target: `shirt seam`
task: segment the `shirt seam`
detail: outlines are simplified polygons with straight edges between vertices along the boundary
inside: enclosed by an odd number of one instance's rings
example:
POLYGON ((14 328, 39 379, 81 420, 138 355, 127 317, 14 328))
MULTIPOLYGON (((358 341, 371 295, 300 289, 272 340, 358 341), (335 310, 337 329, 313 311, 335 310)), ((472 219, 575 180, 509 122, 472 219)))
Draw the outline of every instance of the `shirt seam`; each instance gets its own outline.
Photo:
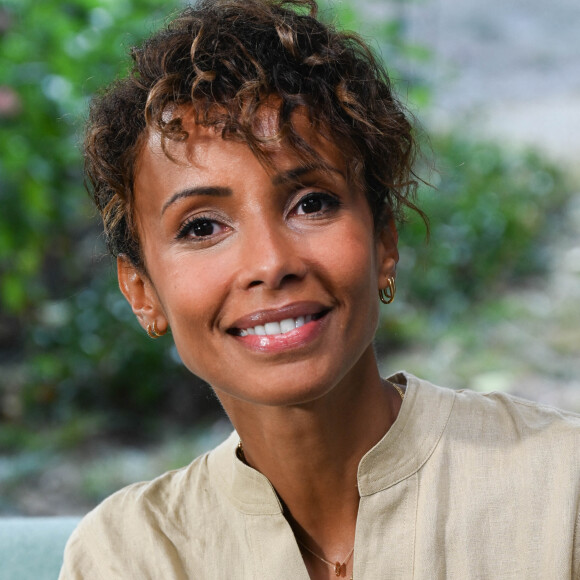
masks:
MULTIPOLYGON (((443 433, 447 427, 457 398, 456 392, 451 391, 452 401, 447 416, 435 438, 435 440, 431 447, 425 455, 423 460, 417 465, 417 467, 405 475, 403 475, 398 479, 370 493, 364 494, 366 496, 370 496, 385 490, 407 479, 420 471, 420 470, 427 462, 439 444, 443 433)), ((416 458, 414 456, 408 458, 405 462, 401 464, 400 469, 403 470, 416 458)), ((371 484, 378 482, 378 479, 370 479, 371 484)), ((403 435, 403 430, 402 429, 397 438, 403 435)))
POLYGON ((579 501, 577 498, 577 507, 576 511, 577 513, 574 530, 573 539, 573 544, 572 548, 573 552, 572 557, 572 572, 574 572, 574 568, 576 568, 576 572, 575 579, 580 580, 580 562, 577 560, 580 555, 580 529, 580 508, 579 501))
MULTIPOLYGON (((512 395, 508 395, 509 400, 515 405, 520 405, 528 408, 537 409, 542 409, 557 412, 559 416, 565 417, 576 418, 574 419, 580 418, 580 413, 564 410, 555 406, 533 401, 531 401, 512 395)), ((504 395, 504 393, 492 392, 488 393, 481 393, 486 398, 490 398, 492 395, 497 394, 504 395)))

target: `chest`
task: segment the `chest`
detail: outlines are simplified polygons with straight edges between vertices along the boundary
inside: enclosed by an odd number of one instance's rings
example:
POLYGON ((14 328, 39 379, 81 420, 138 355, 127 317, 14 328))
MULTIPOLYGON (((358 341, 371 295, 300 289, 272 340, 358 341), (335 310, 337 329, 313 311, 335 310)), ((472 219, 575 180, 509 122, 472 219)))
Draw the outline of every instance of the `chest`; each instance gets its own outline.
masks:
MULTIPOLYGON (((394 580, 441 580, 455 578, 466 580, 520 580, 571 579, 574 518, 573 510, 566 509, 566 502, 550 501, 539 492, 533 497, 517 488, 517 481, 492 482, 476 477, 459 479, 453 476, 433 481, 428 474, 418 473, 381 492, 361 498, 353 559, 353 579, 394 580)), ((215 580, 219 578, 309 580, 309 576, 289 525, 282 515, 250 515, 232 514, 226 525, 207 528, 204 538, 192 552, 192 562, 186 565, 197 571, 194 577, 215 580)))

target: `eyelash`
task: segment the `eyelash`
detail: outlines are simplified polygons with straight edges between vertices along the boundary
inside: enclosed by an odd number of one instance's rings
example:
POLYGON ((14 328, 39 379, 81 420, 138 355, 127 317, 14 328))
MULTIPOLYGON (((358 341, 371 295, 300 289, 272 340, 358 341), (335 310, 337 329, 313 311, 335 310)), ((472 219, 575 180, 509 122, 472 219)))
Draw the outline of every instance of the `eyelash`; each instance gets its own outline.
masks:
MULTIPOLYGON (((290 212, 290 215, 304 215, 312 218, 319 217, 340 207, 342 203, 336 196, 323 192, 312 192, 305 195, 295 204, 290 212), (305 204, 319 202, 326 207, 310 212, 304 211, 302 214, 297 211, 305 204)), ((197 236, 191 235, 196 225, 208 224, 213 227, 217 224, 227 227, 222 223, 210 215, 197 215, 186 220, 180 228, 176 236, 177 241, 188 237, 192 240, 199 242, 210 239, 214 234, 211 233, 207 235, 197 236)))
POLYGON ((320 202, 327 205, 327 207, 313 212, 306 212, 297 215, 305 215, 314 217, 323 215, 340 207, 343 203, 335 196, 325 192, 316 191, 309 193, 302 197, 294 207, 291 212, 296 214, 299 207, 308 202, 320 202))
MULTIPOLYGON (((177 241, 190 236, 194 229, 196 224, 200 225, 205 223, 213 225, 220 224, 222 223, 220 222, 209 215, 197 215, 190 218, 185 221, 180 228, 176 236, 177 241)), ((190 239, 197 241, 202 241, 210 238, 212 234, 204 236, 191 236, 190 239)))

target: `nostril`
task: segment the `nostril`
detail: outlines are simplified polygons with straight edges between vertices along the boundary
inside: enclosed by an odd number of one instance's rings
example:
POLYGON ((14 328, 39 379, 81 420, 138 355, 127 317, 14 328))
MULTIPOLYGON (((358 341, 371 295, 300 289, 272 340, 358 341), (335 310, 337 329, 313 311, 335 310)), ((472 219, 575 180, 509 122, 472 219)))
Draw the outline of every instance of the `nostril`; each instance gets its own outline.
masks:
POLYGON ((287 283, 285 282, 290 282, 298 280, 302 277, 297 274, 293 273, 289 274, 287 274, 282 278, 281 283, 282 284, 287 283))
MULTIPOLYGON (((300 280, 301 276, 292 272, 291 274, 286 274, 280 279, 272 282, 272 287, 278 287, 295 281, 300 280)), ((250 288, 256 287, 265 284, 266 280, 257 279, 250 282, 247 287, 250 288)))

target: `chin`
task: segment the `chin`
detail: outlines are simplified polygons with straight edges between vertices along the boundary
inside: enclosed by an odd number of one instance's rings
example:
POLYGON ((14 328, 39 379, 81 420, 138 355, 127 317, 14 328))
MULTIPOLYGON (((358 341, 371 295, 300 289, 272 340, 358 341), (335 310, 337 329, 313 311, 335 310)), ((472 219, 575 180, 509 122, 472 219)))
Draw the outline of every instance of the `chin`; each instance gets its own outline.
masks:
MULTIPOLYGON (((227 411, 227 400, 239 400, 249 404, 270 407, 282 407, 306 405, 322 399, 331 392, 337 381, 336 377, 320 376, 316 379, 311 372, 307 378, 300 373, 289 371, 281 373, 278 369, 271 379, 264 375, 259 381, 253 381, 247 389, 240 389, 238 384, 235 389, 229 385, 211 386, 227 411)), ((321 373, 319 368, 317 374, 321 373)))

